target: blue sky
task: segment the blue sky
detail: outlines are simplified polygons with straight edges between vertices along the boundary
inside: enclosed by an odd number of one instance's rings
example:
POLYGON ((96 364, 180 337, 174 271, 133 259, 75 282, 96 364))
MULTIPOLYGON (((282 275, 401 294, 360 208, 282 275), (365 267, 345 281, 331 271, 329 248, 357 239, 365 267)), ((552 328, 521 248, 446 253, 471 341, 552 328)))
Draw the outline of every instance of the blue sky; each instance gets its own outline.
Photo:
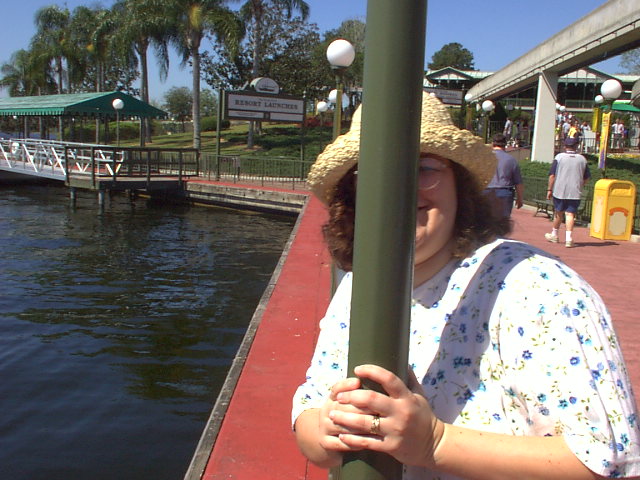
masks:
MULTIPOLYGON (((599 0, 565 0, 560 3, 556 0, 492 0, 488 1, 468 0, 447 1, 441 0, 430 0, 428 4, 427 33, 425 64, 429 62, 433 54, 445 44, 452 42, 459 42, 473 53, 476 69, 488 71, 498 70, 561 30, 606 2, 599 0)), ((27 47, 34 32, 34 14, 41 7, 55 4, 72 9, 79 5, 100 5, 107 7, 112 6, 113 0, 96 1, 92 0, 22 0, 15 3, 10 21, 6 17, 0 35, 0 62, 7 62, 15 51, 27 47)), ((355 18, 366 21, 367 0, 306 0, 310 7, 310 21, 318 24, 321 33, 338 27, 342 21, 355 18)), ((165 83, 160 82, 154 64, 155 60, 150 59, 150 93, 152 99, 162 102, 164 92, 174 86, 191 86, 190 71, 188 67, 180 69, 178 60, 172 58, 171 70, 165 83)), ((593 66, 608 73, 616 73, 620 71, 618 59, 614 58, 593 66)), ((236 8, 241 2, 231 2, 232 8, 236 8)), ((0 91, 0 96, 6 96, 6 91, 0 91)), ((210 88, 204 83, 202 88, 210 88)))

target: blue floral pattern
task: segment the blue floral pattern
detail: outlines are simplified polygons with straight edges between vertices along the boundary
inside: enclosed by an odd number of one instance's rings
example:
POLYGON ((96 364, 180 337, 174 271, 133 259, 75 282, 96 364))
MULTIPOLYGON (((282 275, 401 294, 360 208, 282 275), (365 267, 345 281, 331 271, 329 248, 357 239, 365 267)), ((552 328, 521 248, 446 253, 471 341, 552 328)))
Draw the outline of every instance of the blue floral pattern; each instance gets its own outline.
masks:
MULTIPOLYGON (((517 435, 563 435, 568 446, 587 467, 600 475, 614 478, 640 475, 640 438, 635 401, 609 313, 598 295, 576 272, 544 252, 521 242, 499 240, 479 249, 467 259, 451 263, 429 281, 414 290, 411 317, 409 362, 437 416, 446 422, 480 430, 517 435)), ((308 408, 318 408, 325 402, 332 384, 346 376, 352 274, 347 274, 338 289, 320 326, 321 332, 305 383, 299 387, 294 397, 292 419, 308 408)), ((407 466, 405 478, 455 478, 407 466)))

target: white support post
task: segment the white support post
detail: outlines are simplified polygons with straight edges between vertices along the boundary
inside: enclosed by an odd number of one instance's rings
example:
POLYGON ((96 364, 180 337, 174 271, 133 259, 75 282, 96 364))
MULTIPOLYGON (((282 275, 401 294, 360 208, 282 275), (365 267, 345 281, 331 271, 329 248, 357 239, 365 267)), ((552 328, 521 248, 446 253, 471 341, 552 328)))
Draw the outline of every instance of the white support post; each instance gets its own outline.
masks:
POLYGON ((542 71, 538 78, 538 83, 533 141, 531 156, 531 161, 546 162, 551 163, 554 157, 556 110, 558 76, 555 72, 542 71))

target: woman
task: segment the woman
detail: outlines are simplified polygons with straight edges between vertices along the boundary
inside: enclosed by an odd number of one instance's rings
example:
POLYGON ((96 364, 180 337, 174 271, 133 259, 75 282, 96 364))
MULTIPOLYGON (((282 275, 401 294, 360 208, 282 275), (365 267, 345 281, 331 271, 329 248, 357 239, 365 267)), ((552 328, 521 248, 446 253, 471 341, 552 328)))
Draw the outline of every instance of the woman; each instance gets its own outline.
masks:
MULTIPOLYGON (((346 378, 352 272, 345 275, 321 323, 321 332, 305 383, 296 391, 292 415, 298 444, 308 459, 323 467, 339 466, 344 452, 367 449, 388 453, 405 465, 405 478, 515 478, 582 479, 608 477, 631 477, 640 473, 640 446, 634 398, 608 313, 597 293, 569 267, 526 244, 497 238, 507 232, 504 225, 495 224, 480 193, 495 171, 495 159, 489 147, 468 132, 455 128, 440 101, 427 95, 423 99, 413 298, 409 354, 410 380, 408 387, 392 373, 372 364, 356 367, 355 378, 346 378), (388 395, 361 389, 361 379, 369 379, 381 385, 388 395)), ((355 177, 359 137, 359 115, 354 115, 354 126, 320 154, 308 179, 315 194, 329 206, 330 220, 325 229, 329 247, 339 265, 349 271, 351 262, 355 177)))

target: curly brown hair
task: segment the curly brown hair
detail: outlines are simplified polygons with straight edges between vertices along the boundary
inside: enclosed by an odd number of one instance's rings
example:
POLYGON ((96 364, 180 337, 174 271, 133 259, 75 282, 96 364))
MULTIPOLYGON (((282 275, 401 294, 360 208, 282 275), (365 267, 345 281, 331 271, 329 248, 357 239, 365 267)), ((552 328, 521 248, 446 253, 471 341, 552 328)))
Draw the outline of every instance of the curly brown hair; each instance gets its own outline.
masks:
MULTIPOLYGON (((453 234, 456 240, 453 254, 454 258, 464 258, 474 250, 498 237, 507 235, 511 230, 511 220, 495 217, 490 202, 482 192, 475 179, 467 169, 452 161, 451 166, 454 173, 457 199, 457 211, 453 234)), ((334 188, 329 206, 329 220, 323 227, 323 232, 329 251, 337 265, 344 271, 352 271, 355 216, 357 165, 346 173, 334 188)))

